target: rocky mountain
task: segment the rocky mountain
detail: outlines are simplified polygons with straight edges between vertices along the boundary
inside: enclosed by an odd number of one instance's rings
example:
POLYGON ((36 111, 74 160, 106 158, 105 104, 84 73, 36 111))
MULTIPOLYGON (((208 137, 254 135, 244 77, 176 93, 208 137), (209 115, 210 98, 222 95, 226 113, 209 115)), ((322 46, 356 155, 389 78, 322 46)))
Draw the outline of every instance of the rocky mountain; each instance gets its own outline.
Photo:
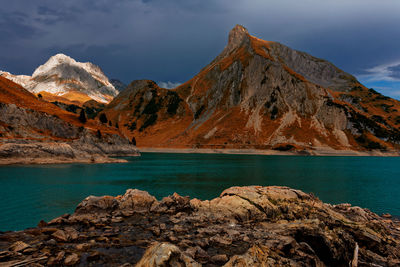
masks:
POLYGON ((333 205, 324 203, 313 195, 285 187, 270 186, 231 187, 222 192, 220 196, 211 200, 192 199, 175 194, 159 201, 147 192, 129 188, 124 195, 115 197, 107 196, 99 197, 89 196, 80 203, 73 214, 67 214, 47 222, 41 221, 38 227, 16 232, 0 233, 0 265, 11 266, 31 265, 36 266, 136 266, 140 267, 157 266, 181 266, 192 267, 209 266, 242 267, 267 266, 400 266, 400 222, 387 214, 382 217, 368 210, 346 204, 333 205))
POLYGON ((128 86, 125 84, 121 81, 117 79, 110 79, 110 83, 113 85, 116 90, 120 92, 124 90, 124 89, 128 86))
POLYGON ((45 99, 58 101, 62 102, 71 101, 78 103, 82 103, 92 99, 101 102, 106 103, 113 99, 118 93, 118 92, 99 67, 89 62, 83 63, 76 61, 72 58, 63 54, 58 54, 53 56, 44 64, 40 66, 33 72, 32 76, 20 75, 13 75, 7 72, 0 72, 0 75, 13 81, 19 84, 34 94, 41 94, 45 99))
POLYGON ((82 119, 78 115, 64 110, 51 103, 37 97, 17 84, 3 77, 0 77, 0 164, 21 163, 88 162, 116 162, 121 161, 109 158, 110 155, 137 155, 138 151, 126 138, 122 137, 117 129, 88 118, 82 119))
POLYGON ((314 57, 306 53, 294 50, 280 43, 262 40, 250 35, 244 27, 237 25, 230 33, 227 45, 221 54, 189 81, 172 90, 161 89, 153 81, 134 81, 108 105, 105 112, 110 120, 119 124, 122 131, 128 136, 135 137, 139 146, 150 147, 252 148, 284 150, 358 150, 356 151, 373 149, 390 150, 399 150, 400 134, 400 103, 360 84, 355 77, 341 70, 328 61, 314 57))

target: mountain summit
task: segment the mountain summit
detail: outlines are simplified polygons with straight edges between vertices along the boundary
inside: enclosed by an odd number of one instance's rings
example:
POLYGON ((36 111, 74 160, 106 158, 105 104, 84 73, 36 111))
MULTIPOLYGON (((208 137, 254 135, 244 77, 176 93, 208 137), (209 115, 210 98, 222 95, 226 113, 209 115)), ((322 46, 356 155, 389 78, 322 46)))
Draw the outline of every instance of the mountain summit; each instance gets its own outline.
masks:
POLYGON ((242 41, 248 40, 249 36, 248 30, 244 27, 240 25, 236 25, 230 32, 229 35, 227 49, 229 51, 239 46, 244 42, 242 41))
POLYGON ((59 100, 63 98, 72 101, 76 101, 82 103, 91 99, 101 102, 108 102, 119 93, 111 83, 99 67, 89 62, 83 63, 76 61, 72 58, 63 54, 58 54, 53 56, 44 64, 38 67, 31 76, 20 75, 16 76, 3 72, 3 76, 14 81, 33 93, 42 95, 53 100, 59 100), (56 97, 63 97, 58 99, 56 97))
POLYGON ((221 54, 189 81, 172 90, 161 89, 153 81, 134 81, 118 96, 111 102, 106 110, 107 117, 119 124, 126 135, 135 137, 139 146, 233 148, 255 148, 285 150, 341 150, 398 149, 400 140, 400 105, 398 101, 384 96, 360 84, 355 77, 341 70, 328 61, 314 57, 304 52, 298 51, 276 42, 265 41, 250 35, 243 26, 237 25, 229 34, 228 43, 221 54))

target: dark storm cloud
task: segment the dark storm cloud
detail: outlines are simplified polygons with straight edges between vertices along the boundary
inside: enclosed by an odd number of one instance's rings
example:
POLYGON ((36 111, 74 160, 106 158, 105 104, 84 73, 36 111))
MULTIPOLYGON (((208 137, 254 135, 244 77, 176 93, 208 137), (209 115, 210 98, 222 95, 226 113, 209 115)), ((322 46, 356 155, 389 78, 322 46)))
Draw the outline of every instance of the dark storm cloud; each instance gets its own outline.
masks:
POLYGON ((389 71, 391 72, 390 76, 394 79, 399 80, 400 82, 400 62, 398 65, 389 67, 389 71))
POLYGON ((82 10, 79 9, 74 7, 52 8, 47 6, 38 6, 37 11, 37 17, 35 17, 35 21, 39 23, 49 24, 49 25, 64 21, 65 22, 71 21, 77 18, 77 17, 81 12, 82 14, 82 10))
POLYGON ((0 44, 8 40, 19 39, 24 39, 31 38, 40 33, 41 31, 30 24, 26 14, 22 12, 17 11, 9 13, 0 10, 0 37, 1 35, 0 44))
POLYGON ((118 78, 127 83, 134 79, 147 78, 172 84, 186 81, 214 58, 225 46, 228 32, 236 24, 241 24, 247 27, 252 34, 264 39, 281 42, 293 48, 327 59, 346 71, 361 77, 363 81, 375 80, 380 77, 399 79, 399 72, 392 63, 400 61, 400 1, 394 0, 379 1, 365 0, 344 1, 294 0, 269 1, 261 0, 73 0, 65 1, 43 0, 22 0, 10 1, 0 0, 0 5, 8 8, 0 10, 0 32, 1 36, 0 68, 15 73, 31 74, 38 65, 44 63, 53 53, 65 53, 80 61, 91 61, 101 66, 108 76, 118 78), (382 66, 388 66, 391 76, 382 75, 382 66))

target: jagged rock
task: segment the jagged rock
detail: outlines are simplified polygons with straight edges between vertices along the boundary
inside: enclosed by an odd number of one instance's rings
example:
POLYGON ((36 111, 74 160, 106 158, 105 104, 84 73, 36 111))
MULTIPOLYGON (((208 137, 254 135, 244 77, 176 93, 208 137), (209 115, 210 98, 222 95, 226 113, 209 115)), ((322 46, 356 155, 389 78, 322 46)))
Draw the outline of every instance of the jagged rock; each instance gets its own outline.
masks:
POLYGON ((90 196, 89 196, 77 206, 75 214, 72 215, 72 217, 77 214, 84 214, 98 212, 100 213, 103 212, 111 211, 118 207, 118 200, 113 197, 109 196, 102 197, 90 196))
POLYGON ((136 266, 139 267, 154 267, 169 266, 173 266, 200 267, 201 265, 188 256, 184 255, 179 248, 171 244, 167 243, 155 243, 148 249, 136 266))
POLYGON ((65 255, 65 252, 63 251, 61 251, 56 255, 55 260, 57 262, 61 262, 63 259, 65 255))
POLYGON ((152 196, 147 192, 135 189, 128 189, 124 195, 122 197, 119 204, 119 208, 125 210, 132 210, 136 212, 148 212, 153 203, 157 201, 155 197, 152 196))
POLYGON ((64 263, 65 265, 70 266, 77 264, 80 260, 79 256, 77 254, 73 253, 74 254, 69 255, 65 258, 64 263))
POLYGON ((216 255, 210 258, 212 259, 209 259, 213 262, 218 264, 227 262, 228 260, 228 259, 227 255, 223 254, 221 255, 216 255))
POLYGON ((66 242, 68 241, 68 237, 66 233, 64 233, 66 232, 62 230, 58 230, 52 234, 52 237, 56 238, 59 241, 66 242))
POLYGON ((29 247, 29 245, 21 241, 18 241, 14 243, 9 247, 9 250, 15 252, 19 252, 24 250, 29 247))
MULTIPOLYGON (((158 201, 146 192, 138 190, 129 190, 122 196, 88 197, 79 204, 74 214, 62 216, 63 220, 55 220, 50 227, 0 234, 0 250, 7 250, 16 240, 35 245, 41 240, 40 250, 48 256, 48 264, 56 264, 74 262, 84 264, 118 266, 125 264, 141 266, 222 266, 348 266, 352 262, 357 262, 359 266, 400 266, 400 221, 381 217, 368 210, 346 204, 335 205, 325 204, 313 195, 286 187, 270 186, 271 187, 249 186, 247 187, 234 187, 224 190, 219 197, 209 200, 190 199, 175 194, 158 201), (63 241, 49 244, 49 235, 63 241), (126 209, 131 212, 127 216, 121 216, 126 209)), ((23 260, 29 256, 11 252, 0 257, 0 261, 23 260)))

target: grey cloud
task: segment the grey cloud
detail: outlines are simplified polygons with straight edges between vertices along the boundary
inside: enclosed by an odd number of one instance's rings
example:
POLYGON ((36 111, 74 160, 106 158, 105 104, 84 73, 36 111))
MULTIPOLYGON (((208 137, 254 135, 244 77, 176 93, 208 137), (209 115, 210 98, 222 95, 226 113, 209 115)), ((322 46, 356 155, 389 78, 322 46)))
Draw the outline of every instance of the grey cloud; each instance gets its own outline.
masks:
POLYGON ((38 22, 51 25, 52 24, 63 21, 70 21, 76 18, 81 12, 82 11, 78 9, 73 7, 62 7, 54 8, 47 6, 38 6, 37 11, 37 15, 33 19, 38 22))
POLYGON ((365 70, 363 74, 359 75, 360 78, 367 81, 382 81, 393 82, 400 81, 400 59, 399 61, 386 64, 379 65, 365 70))
POLYGON ((27 39, 33 37, 38 34, 42 32, 41 30, 36 28, 31 24, 27 18, 27 14, 19 11, 16 11, 8 13, 0 10, 0 36, 2 36, 0 43, 7 42, 11 40, 27 39))
MULTIPOLYGON (((1 38, 2 51, 0 51, 1 67, 14 73, 22 73, 35 68, 54 53, 62 52, 82 61, 92 61, 101 66, 110 77, 116 77, 127 83, 134 79, 146 78, 158 81, 186 81, 214 58, 225 46, 229 30, 236 24, 242 24, 248 28, 250 33, 264 39, 281 42, 291 47, 331 61, 339 67, 352 74, 369 75, 374 73, 364 71, 400 59, 400 28, 392 25, 400 25, 400 1, 395 0, 377 1, 367 0, 339 1, 326 1, 312 0, 302 1, 288 0, 276 1, 254 0, 243 1, 237 0, 84 0, 55 1, 51 0, 21 0, 7 2, 7 10, 0 11, 0 34, 7 37, 1 38)), ((389 69, 392 73, 391 78, 399 78, 397 69, 389 69)))
POLYGON ((389 67, 388 70, 391 72, 390 77, 392 78, 400 81, 400 62, 398 65, 389 67))

